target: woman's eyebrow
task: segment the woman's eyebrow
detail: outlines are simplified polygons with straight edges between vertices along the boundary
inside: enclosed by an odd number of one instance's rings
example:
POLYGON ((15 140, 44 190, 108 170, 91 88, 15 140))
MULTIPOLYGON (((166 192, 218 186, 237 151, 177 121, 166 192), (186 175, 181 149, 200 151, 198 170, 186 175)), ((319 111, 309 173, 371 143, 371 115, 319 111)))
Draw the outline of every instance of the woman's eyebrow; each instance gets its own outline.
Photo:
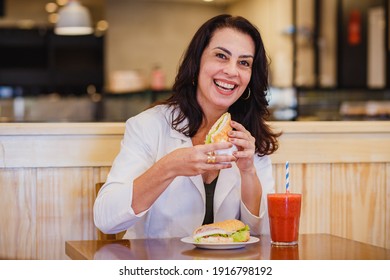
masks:
MULTIPOLYGON (((232 54, 230 51, 223 47, 216 47, 213 49, 219 49, 225 52, 229 55, 231 56, 232 54)), ((254 56, 252 55, 241 55, 238 57, 243 58, 252 58, 253 60, 254 56)))

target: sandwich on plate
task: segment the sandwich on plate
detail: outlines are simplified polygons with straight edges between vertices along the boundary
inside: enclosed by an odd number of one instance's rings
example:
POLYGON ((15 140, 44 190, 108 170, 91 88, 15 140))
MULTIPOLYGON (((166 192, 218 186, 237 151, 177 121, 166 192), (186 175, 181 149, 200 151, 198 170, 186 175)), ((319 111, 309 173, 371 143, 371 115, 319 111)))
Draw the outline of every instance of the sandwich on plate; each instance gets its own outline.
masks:
POLYGON ((227 220, 210 224, 203 225, 197 228, 193 233, 193 238, 196 243, 222 243, 243 242, 247 242, 250 238, 250 228, 241 221, 235 219, 231 220, 227 220))

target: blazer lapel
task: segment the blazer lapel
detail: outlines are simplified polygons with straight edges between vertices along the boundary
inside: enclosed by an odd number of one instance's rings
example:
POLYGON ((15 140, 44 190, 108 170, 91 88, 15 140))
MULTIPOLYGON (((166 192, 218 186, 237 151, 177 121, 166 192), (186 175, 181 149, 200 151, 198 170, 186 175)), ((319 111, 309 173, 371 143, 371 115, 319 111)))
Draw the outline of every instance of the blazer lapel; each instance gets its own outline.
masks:
POLYGON ((204 186, 203 179, 201 175, 197 175, 195 176, 191 176, 190 179, 195 186, 201 194, 204 204, 206 200, 205 195, 205 191, 204 186))
POLYGON ((214 213, 217 213, 222 203, 225 199, 226 197, 236 185, 237 184, 240 177, 238 173, 239 173, 237 166, 233 164, 232 168, 226 169, 222 169, 220 172, 216 187, 214 199, 214 213))

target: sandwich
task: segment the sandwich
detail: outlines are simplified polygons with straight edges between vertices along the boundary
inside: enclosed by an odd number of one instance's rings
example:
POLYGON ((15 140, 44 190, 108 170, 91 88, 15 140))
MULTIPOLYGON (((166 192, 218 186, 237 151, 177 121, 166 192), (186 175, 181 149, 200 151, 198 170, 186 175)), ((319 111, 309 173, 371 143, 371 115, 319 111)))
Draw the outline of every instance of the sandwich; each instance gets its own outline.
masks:
MULTIPOLYGON (((233 129, 230 124, 231 120, 231 116, 229 112, 226 112, 215 122, 211 128, 206 136, 205 143, 206 144, 216 143, 223 142, 228 142, 229 136, 228 138, 228 133, 233 130, 233 129)), ((231 148, 227 149, 219 150, 215 151, 215 154, 220 155, 232 155, 234 151, 237 151, 237 148, 234 144, 231 148)))
POLYGON ((231 124, 230 126, 231 117, 230 113, 226 112, 215 122, 211 128, 206 136, 205 143, 206 144, 222 142, 227 142, 228 140, 228 134, 232 129, 231 124))
POLYGON ((235 219, 231 220, 227 220, 210 224, 203 225, 197 228, 193 233, 193 238, 195 242, 200 243, 222 243, 243 242, 247 242, 250 238, 250 230, 249 226, 238 220, 235 219))

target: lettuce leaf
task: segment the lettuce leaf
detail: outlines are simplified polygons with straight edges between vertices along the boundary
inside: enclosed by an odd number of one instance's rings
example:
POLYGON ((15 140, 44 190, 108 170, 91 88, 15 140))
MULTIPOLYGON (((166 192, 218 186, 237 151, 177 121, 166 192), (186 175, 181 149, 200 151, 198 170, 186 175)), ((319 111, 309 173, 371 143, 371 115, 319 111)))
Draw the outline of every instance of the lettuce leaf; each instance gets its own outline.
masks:
POLYGON ((247 224, 243 229, 240 229, 240 230, 236 232, 231 235, 235 243, 236 242, 244 242, 250 229, 249 228, 247 224))

